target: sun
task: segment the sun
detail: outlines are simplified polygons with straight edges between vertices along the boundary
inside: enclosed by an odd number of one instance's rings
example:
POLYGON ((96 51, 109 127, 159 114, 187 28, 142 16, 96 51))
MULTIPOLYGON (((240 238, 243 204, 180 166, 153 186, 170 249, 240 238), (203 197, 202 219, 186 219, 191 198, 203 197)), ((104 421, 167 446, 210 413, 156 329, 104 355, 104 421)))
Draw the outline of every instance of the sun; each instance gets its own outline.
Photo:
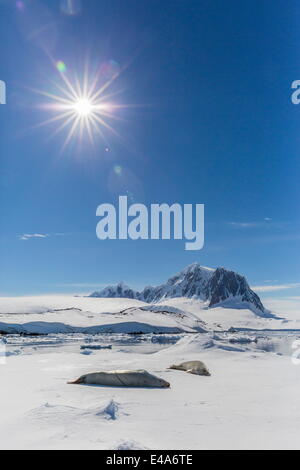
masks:
POLYGON ((128 107, 128 105, 121 105, 112 100, 119 91, 107 93, 107 90, 120 74, 119 70, 113 73, 108 79, 101 77, 101 73, 97 73, 90 77, 87 68, 84 69, 82 81, 79 80, 76 74, 67 73, 66 66, 57 68, 62 83, 55 83, 56 93, 37 90, 32 90, 47 98, 47 103, 41 103, 39 107, 53 114, 51 118, 39 124, 39 127, 53 123, 57 123, 58 125, 54 132, 54 135, 62 131, 66 131, 66 137, 63 145, 63 149, 75 138, 82 140, 86 133, 90 140, 93 144, 95 136, 100 135, 106 142, 105 131, 108 131, 119 137, 111 122, 113 120, 119 120, 118 109, 128 107))
POLYGON ((88 116, 92 114, 93 110, 93 106, 91 102, 86 98, 83 98, 74 103, 74 111, 80 116, 88 116))

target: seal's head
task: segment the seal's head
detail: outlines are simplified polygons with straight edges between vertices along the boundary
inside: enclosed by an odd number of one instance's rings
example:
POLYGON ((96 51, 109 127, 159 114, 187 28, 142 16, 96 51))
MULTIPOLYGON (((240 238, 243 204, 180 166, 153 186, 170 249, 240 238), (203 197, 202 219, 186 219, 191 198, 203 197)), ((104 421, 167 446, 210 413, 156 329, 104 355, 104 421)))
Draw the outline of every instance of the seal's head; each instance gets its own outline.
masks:
POLYGON ((146 371, 142 370, 141 369, 140 373, 143 373, 144 377, 144 384, 151 387, 162 388, 170 388, 170 383, 161 378, 151 374, 146 371))
POLYGON ((207 368, 204 368, 203 370, 203 374, 201 375, 207 376, 211 376, 211 374, 207 368))
POLYGON ((159 383, 162 388, 170 388, 170 383, 162 379, 159 379, 159 383))
POLYGON ((82 384, 86 383, 86 376, 82 376, 77 379, 76 380, 67 382, 67 384, 82 384))

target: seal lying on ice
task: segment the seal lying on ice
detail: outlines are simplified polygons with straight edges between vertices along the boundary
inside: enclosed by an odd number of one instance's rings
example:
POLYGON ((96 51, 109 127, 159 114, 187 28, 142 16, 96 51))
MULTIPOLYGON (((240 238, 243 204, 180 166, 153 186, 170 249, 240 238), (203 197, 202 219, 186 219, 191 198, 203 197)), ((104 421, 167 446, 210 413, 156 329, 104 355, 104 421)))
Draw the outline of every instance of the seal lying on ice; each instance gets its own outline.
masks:
POLYGON ((113 371, 108 371, 89 373, 80 377, 76 380, 72 382, 67 382, 70 384, 79 384, 102 385, 109 386, 142 387, 169 388, 170 384, 164 380, 151 374, 145 370, 115 370, 113 371))
POLYGON ((192 374, 199 375, 209 376, 211 375, 209 371, 205 365, 202 361, 188 361, 182 363, 178 365, 171 365, 168 369, 173 369, 185 371, 192 374))

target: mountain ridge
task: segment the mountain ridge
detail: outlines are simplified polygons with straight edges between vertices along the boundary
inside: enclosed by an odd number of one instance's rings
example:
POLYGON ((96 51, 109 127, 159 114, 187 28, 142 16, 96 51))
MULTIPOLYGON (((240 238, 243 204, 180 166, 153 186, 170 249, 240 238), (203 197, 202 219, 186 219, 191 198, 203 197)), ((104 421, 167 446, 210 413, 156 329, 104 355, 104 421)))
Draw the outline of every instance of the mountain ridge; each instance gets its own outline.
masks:
POLYGON ((147 286, 140 292, 132 289, 122 282, 116 285, 106 287, 100 291, 96 291, 89 295, 89 297, 100 298, 126 298, 135 299, 149 303, 156 303, 164 299, 180 297, 193 298, 197 298, 208 303, 208 308, 212 308, 218 306, 229 306, 235 308, 248 308, 258 314, 265 314, 269 313, 263 305, 259 297, 250 287, 245 277, 233 271, 228 270, 222 266, 215 269, 201 266, 197 263, 193 263, 175 275, 169 278, 165 283, 158 286, 147 286))

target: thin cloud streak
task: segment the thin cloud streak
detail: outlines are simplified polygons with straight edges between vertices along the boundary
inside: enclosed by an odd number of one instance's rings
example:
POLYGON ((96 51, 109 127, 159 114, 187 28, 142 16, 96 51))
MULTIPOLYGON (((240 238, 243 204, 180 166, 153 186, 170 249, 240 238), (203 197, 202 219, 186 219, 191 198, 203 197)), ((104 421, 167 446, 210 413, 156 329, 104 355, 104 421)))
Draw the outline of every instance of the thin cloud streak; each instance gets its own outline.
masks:
POLYGON ((30 234, 25 234, 19 235, 16 237, 20 240, 25 241, 32 239, 43 239, 52 237, 63 236, 66 234, 62 233, 47 234, 40 233, 34 233, 30 234))
POLYGON ((289 283, 287 284, 275 285, 271 285, 251 286, 251 290, 252 289, 257 292, 266 292, 279 291, 289 289, 296 288, 300 287, 300 283, 289 283))
POLYGON ((20 235, 18 236, 19 240, 27 240, 37 238, 41 239, 46 238, 47 238, 51 235, 47 234, 33 233, 35 234, 26 234, 20 235))
POLYGON ((283 229, 289 226, 291 224, 287 222, 275 222, 270 218, 266 217, 261 221, 251 221, 243 222, 237 221, 239 222, 230 221, 232 222, 227 222, 227 224, 235 228, 270 228, 283 229))
POLYGON ((237 228, 253 228, 257 227, 266 226, 267 224, 263 222, 228 222, 228 225, 230 225, 237 228))

